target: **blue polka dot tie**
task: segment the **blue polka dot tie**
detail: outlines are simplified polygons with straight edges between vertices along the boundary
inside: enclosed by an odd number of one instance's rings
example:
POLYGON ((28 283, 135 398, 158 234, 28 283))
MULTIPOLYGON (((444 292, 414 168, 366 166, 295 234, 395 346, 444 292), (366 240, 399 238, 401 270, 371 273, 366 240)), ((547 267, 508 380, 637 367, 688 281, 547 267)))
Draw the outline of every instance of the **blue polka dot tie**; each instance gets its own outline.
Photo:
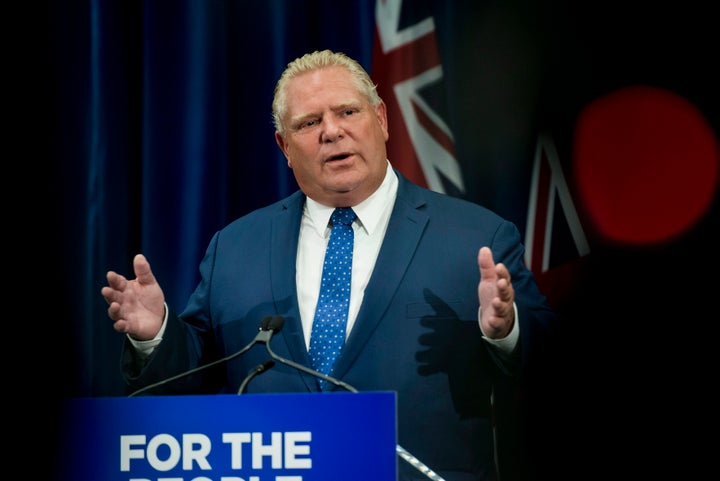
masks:
MULTIPOLYGON (((325 256, 320 292, 313 324, 309 352, 315 370, 329 375, 336 358, 344 345, 350 295, 353 246, 354 235, 352 225, 356 215, 351 208, 336 208, 331 217, 331 232, 325 256)), ((324 391, 327 387, 325 381, 320 380, 320 386, 324 391)))

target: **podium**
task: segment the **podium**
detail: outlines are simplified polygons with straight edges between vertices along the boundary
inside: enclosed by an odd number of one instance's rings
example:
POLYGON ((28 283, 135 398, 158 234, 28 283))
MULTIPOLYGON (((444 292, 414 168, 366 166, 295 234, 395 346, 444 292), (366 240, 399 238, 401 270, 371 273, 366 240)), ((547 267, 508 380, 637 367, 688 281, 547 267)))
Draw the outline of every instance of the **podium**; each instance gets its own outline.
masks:
POLYGON ((150 396, 126 398, 73 398, 64 401, 58 461, 61 481, 339 481, 397 481, 397 445, 396 394, 392 392, 343 393, 291 393, 236 395, 150 396))

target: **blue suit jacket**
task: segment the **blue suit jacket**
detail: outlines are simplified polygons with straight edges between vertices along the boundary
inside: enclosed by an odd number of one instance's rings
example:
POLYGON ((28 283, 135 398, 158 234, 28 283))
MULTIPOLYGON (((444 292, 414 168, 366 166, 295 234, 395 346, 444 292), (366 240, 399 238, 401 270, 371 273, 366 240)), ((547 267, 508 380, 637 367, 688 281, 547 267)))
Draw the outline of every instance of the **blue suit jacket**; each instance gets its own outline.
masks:
MULTIPOLYGON (((416 186, 399 174, 398 195, 379 255, 356 321, 332 374, 361 391, 397 391, 398 443, 449 481, 494 479, 490 393, 492 385, 510 376, 495 359, 482 339, 478 324, 478 248, 489 245, 497 262, 505 262, 511 273, 521 329, 520 360, 530 351, 533 334, 546 327, 553 315, 523 262, 523 249, 517 227, 481 206, 416 186)), ((179 318, 171 316, 163 341, 143 368, 133 368, 131 349, 125 349, 123 369, 132 390, 238 351, 257 335, 259 323, 265 316, 280 315, 286 320, 283 329, 270 340, 273 352, 310 367, 300 320, 296 291, 295 260, 305 195, 300 192, 239 218, 214 235, 199 269, 203 278, 179 318)), ((235 392, 250 370, 269 358, 264 346, 257 345, 240 357, 212 371, 167 384, 155 393, 208 392, 235 392)), ((247 392, 318 392, 317 379, 279 363, 247 386, 247 392)), ((401 479, 424 479, 400 459, 401 479)))

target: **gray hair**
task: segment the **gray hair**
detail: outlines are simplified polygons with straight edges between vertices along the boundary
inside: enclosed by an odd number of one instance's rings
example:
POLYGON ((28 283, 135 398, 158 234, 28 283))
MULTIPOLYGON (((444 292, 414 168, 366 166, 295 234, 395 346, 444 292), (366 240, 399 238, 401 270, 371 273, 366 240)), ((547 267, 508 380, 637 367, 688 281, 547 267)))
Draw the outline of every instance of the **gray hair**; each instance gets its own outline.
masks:
POLYGON ((285 129, 282 121, 287 112, 287 99, 286 92, 288 83, 294 78, 300 74, 327 67, 338 66, 346 68, 349 72, 357 89, 369 102, 374 107, 380 104, 381 99, 377 92, 375 85, 366 71, 357 61, 340 52, 334 52, 330 50, 323 50, 305 54, 289 63, 279 79, 275 87, 272 105, 272 117, 275 128, 281 135, 285 135, 285 129))

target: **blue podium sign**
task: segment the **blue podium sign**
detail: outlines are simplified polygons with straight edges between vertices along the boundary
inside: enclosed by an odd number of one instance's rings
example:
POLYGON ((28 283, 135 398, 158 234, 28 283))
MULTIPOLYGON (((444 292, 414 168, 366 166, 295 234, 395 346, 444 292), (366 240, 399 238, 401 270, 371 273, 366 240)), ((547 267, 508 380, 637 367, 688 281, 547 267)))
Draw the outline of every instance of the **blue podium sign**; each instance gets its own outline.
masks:
POLYGON ((190 396, 150 396, 126 398, 78 398, 66 400, 63 410, 63 424, 59 457, 60 480, 67 481, 310 481, 395 481, 397 476, 397 455, 396 398, 394 392, 369 392, 365 393, 266 394, 190 396))

